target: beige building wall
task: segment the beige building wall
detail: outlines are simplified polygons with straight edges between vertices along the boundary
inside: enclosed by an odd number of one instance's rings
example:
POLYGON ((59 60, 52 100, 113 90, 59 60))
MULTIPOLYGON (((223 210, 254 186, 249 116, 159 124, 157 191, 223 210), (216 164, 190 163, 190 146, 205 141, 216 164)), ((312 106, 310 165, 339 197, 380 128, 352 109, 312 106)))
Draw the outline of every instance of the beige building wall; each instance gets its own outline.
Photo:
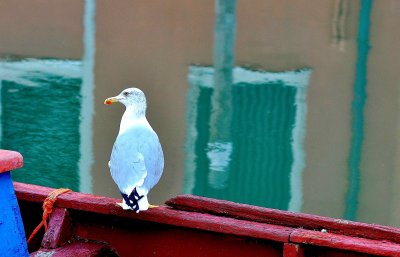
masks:
POLYGON ((400 98, 400 52, 397 46, 400 39, 400 34, 396 32, 400 23, 400 2, 395 0, 388 1, 374 1, 371 19, 370 41, 371 45, 368 67, 368 84, 367 89, 368 97, 365 112, 365 136, 361 167, 361 190, 359 200, 359 219, 369 222, 393 224, 400 226, 400 161, 400 149, 399 132, 400 118, 399 114, 400 98))
POLYGON ((55 1, 37 0, 33 1, 27 0, 20 0, 16 1, 10 0, 0 0, 0 55, 12 54, 33 57, 43 57, 66 58, 80 59, 82 57, 83 45, 83 41, 82 37, 83 31, 83 1, 79 0, 61 0, 55 1))
MULTIPOLYGON (((165 151, 166 165, 165 175, 150 196, 154 203, 159 203, 181 192, 183 175, 187 81, 188 66, 192 64, 212 65, 212 55, 214 15, 214 0, 165 1, 125 0, 113 1, 97 0, 96 24, 95 93, 94 138, 93 142, 95 163, 92 171, 95 193, 115 196, 119 195, 108 172, 107 162, 123 110, 122 106, 103 106, 103 100, 130 85, 141 87, 146 93, 149 101, 148 118, 159 135, 165 151)), ((282 71, 308 67, 313 69, 307 97, 308 112, 306 121, 307 131, 305 143, 306 165, 303 175, 303 212, 340 217, 344 214, 348 174, 347 164, 351 137, 351 108, 356 59, 359 1, 346 1, 345 16, 338 15, 337 5, 340 1, 301 0, 265 1, 238 1, 237 22, 236 65, 247 65, 269 71, 282 71)), ((399 110, 399 52, 397 48, 400 5, 396 0, 374 1, 372 16, 371 39, 372 49, 369 56, 368 73, 368 97, 365 120, 365 136, 362 166, 359 216, 361 220, 395 224, 399 224, 400 203, 397 199, 400 180, 399 169, 399 143, 396 136, 400 133, 399 110)), ((13 55, 81 59, 83 52, 83 1, 71 0, 48 1, 42 0, 1 0, 0 5, 0 56, 13 55)))
MULTIPOLYGON (((104 108, 102 101, 111 94, 116 94, 130 84, 144 89, 148 99, 148 118, 153 127, 157 131, 164 149, 166 162, 164 174, 157 187, 152 190, 150 198, 159 203, 181 192, 182 188, 184 155, 183 150, 185 131, 185 115, 188 65, 196 63, 211 64, 213 19, 213 1, 173 1, 163 2, 122 0, 117 2, 112 2, 105 0, 99 0, 97 4, 97 29, 96 38, 97 42, 96 61, 96 90, 95 94, 96 104, 96 109, 94 137, 98 139, 94 143, 95 154, 96 160, 108 160, 112 144, 118 131, 120 118, 122 114, 122 107, 104 108)), ((105 161, 96 161, 93 172, 98 172, 99 176, 94 174, 94 187, 95 193, 118 194, 108 174, 108 169, 105 161)))
POLYGON ((237 60, 239 64, 247 64, 258 65, 261 69, 278 71, 308 67, 313 69, 308 91, 307 102, 308 108, 305 146, 306 158, 306 167, 303 174, 303 212, 342 217, 344 210, 344 200, 347 187, 347 160, 349 152, 350 130, 350 115, 352 96, 352 88, 355 70, 356 47, 355 43, 358 18, 358 1, 350 2, 348 8, 349 13, 344 26, 346 39, 342 51, 339 45, 332 44, 332 38, 338 33, 332 30, 332 24, 335 17, 335 1, 286 1, 269 1, 258 4, 256 8, 252 2, 239 2, 238 11, 238 29, 237 60))

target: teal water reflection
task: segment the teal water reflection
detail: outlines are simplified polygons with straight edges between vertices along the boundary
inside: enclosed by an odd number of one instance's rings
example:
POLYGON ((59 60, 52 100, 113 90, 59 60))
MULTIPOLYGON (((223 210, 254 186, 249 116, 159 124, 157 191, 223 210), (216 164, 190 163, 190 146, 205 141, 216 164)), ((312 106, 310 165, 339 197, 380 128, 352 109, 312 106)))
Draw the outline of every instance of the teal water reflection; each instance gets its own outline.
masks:
POLYGON ((19 22, 18 17, 25 15, 16 2, 6 1, 2 16, 8 26, 3 26, 4 39, 0 51, 2 56, 52 56, 82 60, 77 62, 59 60, 27 59, 8 62, 0 60, 1 100, 1 147, 21 151, 24 155, 26 164, 23 170, 13 173, 16 180, 56 187, 68 187, 79 191, 119 197, 108 171, 107 162, 120 119, 121 107, 105 108, 101 101, 125 87, 133 85, 143 89, 149 101, 148 118, 160 137, 166 156, 166 167, 163 177, 150 196, 154 203, 160 203, 182 192, 289 210, 398 226, 400 206, 396 197, 400 186, 400 147, 396 139, 399 133, 399 109, 398 64, 395 28, 399 22, 400 1, 347 0, 315 1, 311 5, 306 1, 201 1, 183 5, 181 1, 172 1, 167 10, 163 4, 143 2, 139 14, 127 8, 129 1, 112 3, 84 0, 85 4, 67 3, 63 6, 43 5, 30 1, 29 6, 50 14, 67 6, 70 11, 56 17, 35 14, 35 31, 30 23, 19 22), (56 24, 65 34, 54 34, 56 24), (310 70, 298 70, 304 67, 312 67, 312 79, 310 70), (258 71, 238 67, 257 67, 258 71), (58 134, 65 128, 65 135, 58 134))
POLYGON ((79 148, 80 142, 79 130, 81 105, 80 90, 82 81, 79 74, 80 67, 78 62, 55 60, 31 60, 26 60, 7 62, 2 62, 2 74, 9 74, 2 77, 1 86, 1 99, 2 109, 1 122, 2 126, 1 149, 10 149, 20 152, 24 157, 24 167, 18 172, 13 173, 13 180, 58 188, 64 187, 79 191, 79 181, 78 162, 80 158, 79 148))
POLYGON ((213 68, 207 67, 191 67, 189 77, 190 88, 188 97, 187 130, 186 142, 185 181, 184 191, 187 193, 274 208, 298 210, 302 203, 293 203, 294 198, 301 202, 301 179, 300 175, 304 167, 304 156, 302 143, 305 129, 305 96, 310 70, 305 70, 277 73, 255 71, 239 68, 233 69, 233 79, 230 93, 232 97, 231 106, 224 108, 231 108, 230 124, 212 122, 212 116, 215 109, 212 104, 212 96, 214 92, 213 68), (216 131, 225 136, 222 141, 215 141, 214 137, 216 131))
POLYGON ((349 159, 348 161, 349 173, 348 181, 349 185, 346 197, 346 205, 344 217, 351 220, 355 220, 357 216, 360 187, 360 180, 361 168, 360 170, 362 149, 364 138, 364 116, 367 93, 367 81, 368 71, 367 67, 368 63, 368 57, 370 45, 369 41, 370 33, 370 18, 373 0, 363 0, 361 3, 359 21, 359 27, 357 45, 357 56, 355 80, 353 85, 354 97, 352 105, 352 136, 349 159))
POLYGON ((189 72, 189 88, 186 125, 187 131, 185 153, 185 168, 184 191, 187 193, 286 210, 300 211, 302 203, 302 180, 301 176, 304 166, 303 140, 305 128, 305 89, 308 85, 309 70, 281 73, 271 73, 240 68, 234 68, 236 31, 236 16, 237 2, 215 0, 214 44, 213 49, 213 67, 190 67, 189 72))

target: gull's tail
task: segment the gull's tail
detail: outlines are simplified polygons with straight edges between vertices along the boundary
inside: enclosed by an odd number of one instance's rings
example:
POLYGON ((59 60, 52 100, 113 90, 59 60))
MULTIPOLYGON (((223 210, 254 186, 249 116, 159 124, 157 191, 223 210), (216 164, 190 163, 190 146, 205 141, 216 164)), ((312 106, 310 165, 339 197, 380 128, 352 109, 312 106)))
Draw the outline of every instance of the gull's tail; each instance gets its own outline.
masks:
POLYGON ((124 200, 126 205, 127 205, 133 210, 136 212, 139 212, 139 200, 143 198, 145 196, 143 195, 139 195, 136 188, 134 188, 130 194, 131 195, 128 195, 124 193, 121 192, 121 194, 124 200))

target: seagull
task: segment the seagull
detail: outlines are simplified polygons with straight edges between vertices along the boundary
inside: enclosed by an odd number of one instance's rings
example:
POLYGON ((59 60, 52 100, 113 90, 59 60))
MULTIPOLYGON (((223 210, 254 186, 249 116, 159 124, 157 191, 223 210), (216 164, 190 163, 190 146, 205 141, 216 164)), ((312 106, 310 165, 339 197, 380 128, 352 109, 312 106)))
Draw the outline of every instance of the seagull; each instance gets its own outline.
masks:
POLYGON ((164 158, 162 148, 157 135, 150 125, 145 116, 147 104, 145 95, 139 88, 127 88, 118 95, 114 97, 107 98, 104 102, 107 106, 120 101, 126 108, 121 120, 119 132, 112 149, 109 165, 111 175, 119 190, 123 198, 121 203, 116 203, 125 210, 143 211, 156 206, 150 205, 147 198, 148 193, 158 182, 162 174, 164 167, 164 158))

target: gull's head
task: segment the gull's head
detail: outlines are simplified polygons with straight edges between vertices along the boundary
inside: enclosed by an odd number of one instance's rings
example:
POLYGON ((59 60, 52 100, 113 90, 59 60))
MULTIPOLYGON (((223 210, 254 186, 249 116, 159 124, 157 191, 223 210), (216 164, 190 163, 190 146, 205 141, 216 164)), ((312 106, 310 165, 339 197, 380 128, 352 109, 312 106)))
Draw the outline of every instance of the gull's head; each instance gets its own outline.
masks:
POLYGON ((107 98, 104 102, 104 104, 109 105, 113 104, 114 103, 119 102, 123 104, 128 108, 132 107, 132 108, 136 109, 137 112, 142 112, 144 113, 146 109, 146 98, 144 94, 140 89, 136 88, 127 88, 122 91, 119 95, 113 97, 107 98))

